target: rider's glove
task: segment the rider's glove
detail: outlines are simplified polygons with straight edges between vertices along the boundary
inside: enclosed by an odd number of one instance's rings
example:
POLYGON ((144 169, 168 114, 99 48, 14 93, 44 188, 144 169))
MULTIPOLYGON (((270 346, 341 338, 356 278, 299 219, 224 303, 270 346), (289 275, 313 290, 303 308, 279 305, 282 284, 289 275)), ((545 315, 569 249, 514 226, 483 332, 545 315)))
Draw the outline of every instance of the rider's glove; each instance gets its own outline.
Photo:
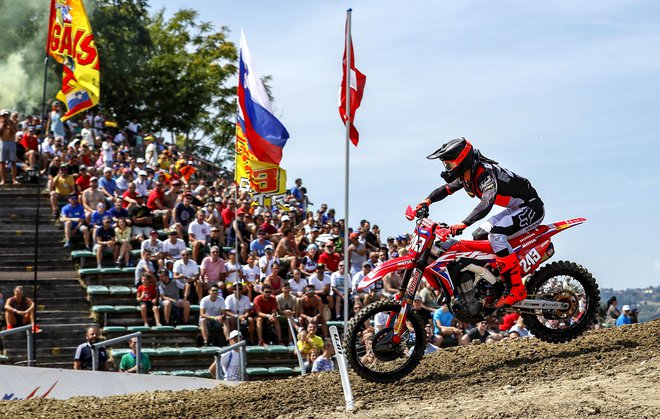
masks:
POLYGON ((430 199, 427 198, 416 206, 416 211, 417 211, 423 208, 427 208, 429 207, 431 203, 430 199))
POLYGON ((466 230, 467 226, 463 223, 458 223, 460 224, 455 224, 449 227, 452 236, 460 235, 465 228, 466 230))

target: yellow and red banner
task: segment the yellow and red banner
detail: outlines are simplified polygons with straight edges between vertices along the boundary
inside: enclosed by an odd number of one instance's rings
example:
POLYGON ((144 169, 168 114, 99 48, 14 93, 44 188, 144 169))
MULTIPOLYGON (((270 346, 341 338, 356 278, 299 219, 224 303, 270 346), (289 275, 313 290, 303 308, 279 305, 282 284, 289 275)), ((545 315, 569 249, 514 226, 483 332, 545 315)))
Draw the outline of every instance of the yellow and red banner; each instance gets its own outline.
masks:
POLYGON ((63 78, 61 91, 57 94, 57 98, 65 104, 68 110, 61 120, 65 120, 76 114, 94 106, 99 102, 100 94, 100 77, 98 52, 95 45, 94 38, 83 4, 81 0, 51 0, 51 5, 47 43, 47 53, 63 66, 63 78))
POLYGON ((236 125, 236 144, 235 155, 236 159, 235 170, 235 180, 241 190, 249 190, 258 194, 284 194, 286 187, 286 171, 277 165, 260 161, 256 157, 250 150, 247 139, 240 124, 236 125))

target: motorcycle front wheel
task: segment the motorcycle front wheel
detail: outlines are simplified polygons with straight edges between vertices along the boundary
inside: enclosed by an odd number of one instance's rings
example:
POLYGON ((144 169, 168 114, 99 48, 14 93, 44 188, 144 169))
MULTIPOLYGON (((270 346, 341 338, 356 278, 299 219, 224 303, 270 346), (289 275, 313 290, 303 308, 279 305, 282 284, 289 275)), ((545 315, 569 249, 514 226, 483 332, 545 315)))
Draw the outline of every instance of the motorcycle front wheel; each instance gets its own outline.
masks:
POLYGON ((526 326, 533 335, 546 342, 557 343, 569 341, 583 334, 595 321, 599 307, 600 293, 594 278, 588 270, 576 263, 565 261, 560 261, 546 265, 533 274, 526 284, 529 297, 535 294, 535 298, 568 303, 568 310, 536 310, 533 314, 529 313, 522 314, 526 326))
POLYGON ((412 371, 419 363, 425 352, 427 338, 424 322, 415 312, 409 310, 404 331, 401 335, 394 334, 393 327, 394 321, 401 308, 400 302, 385 300, 372 303, 364 308, 350 320, 345 336, 344 346, 349 364, 358 375, 365 379, 373 382, 388 383, 397 381, 412 371))

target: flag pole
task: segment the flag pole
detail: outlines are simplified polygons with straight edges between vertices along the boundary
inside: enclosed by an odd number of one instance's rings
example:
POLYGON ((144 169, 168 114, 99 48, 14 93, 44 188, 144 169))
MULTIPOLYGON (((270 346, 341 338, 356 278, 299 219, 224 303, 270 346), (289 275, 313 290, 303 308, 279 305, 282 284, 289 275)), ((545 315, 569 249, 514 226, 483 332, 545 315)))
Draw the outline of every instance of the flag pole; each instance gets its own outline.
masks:
POLYGON ((348 279, 351 279, 350 275, 349 250, 349 184, 350 138, 351 116, 350 101, 351 59, 352 53, 351 48, 352 44, 351 39, 351 16, 352 10, 350 7, 347 11, 345 46, 346 56, 344 73, 345 75, 345 92, 346 102, 345 107, 347 120, 345 124, 346 128, 345 137, 345 204, 344 213, 345 213, 344 234, 344 326, 343 330, 345 335, 347 329, 349 298, 348 279))

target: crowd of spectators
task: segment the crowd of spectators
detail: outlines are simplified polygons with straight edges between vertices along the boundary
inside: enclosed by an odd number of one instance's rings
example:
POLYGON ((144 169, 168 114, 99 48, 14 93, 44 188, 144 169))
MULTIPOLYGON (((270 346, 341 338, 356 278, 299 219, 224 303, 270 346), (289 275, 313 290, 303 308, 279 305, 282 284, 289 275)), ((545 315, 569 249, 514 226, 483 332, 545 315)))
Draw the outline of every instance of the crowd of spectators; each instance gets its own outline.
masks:
MULTIPOLYGON (((1 170, 0 186, 7 184, 7 162, 12 183, 32 181, 34 176, 46 176, 52 215, 63 224, 65 249, 84 248, 93 252, 98 266, 135 266, 135 284, 144 324, 166 325, 191 322, 190 303, 200 303, 199 325, 205 346, 221 331, 226 342, 240 338, 231 331, 240 330, 249 344, 290 344, 288 321, 292 320, 297 328, 298 347, 314 371, 328 370, 332 346, 328 340, 328 320, 343 320, 345 289, 349 294, 349 316, 368 303, 393 296, 398 291, 402 276, 394 271, 359 293, 354 286, 380 263, 407 253, 408 235, 382 238, 379 227, 364 219, 344 238, 344 219, 337 219, 335 210, 324 203, 314 212, 302 179, 296 179, 283 201, 267 207, 254 200, 248 192, 239 190, 227 172, 201 167, 200 161, 142 129, 135 120, 120 130, 103 112, 89 112, 78 125, 61 121, 62 107, 55 102, 46 121, 29 115, 22 119, 18 113, 0 110, 1 170), (131 260, 131 249, 140 249, 139 260, 131 260), (348 243, 348 261, 343 258, 344 243, 348 243)), ((492 342, 504 339, 530 336, 521 318, 509 316, 468 325, 457 321, 445 306, 437 307, 438 292, 425 283, 414 302, 414 308, 427 322, 430 352, 441 346, 492 342)), ((34 323, 33 308, 18 288, 4 306, 8 325, 34 323)), ((134 356, 122 361, 122 370, 134 370, 134 356)), ((618 324, 622 313, 608 310, 608 317, 618 324)), ((98 339, 98 330, 89 329, 87 340, 98 339)), ((76 353, 77 358, 87 352, 83 343, 76 353)), ((235 372, 229 359, 228 370, 235 372)))

